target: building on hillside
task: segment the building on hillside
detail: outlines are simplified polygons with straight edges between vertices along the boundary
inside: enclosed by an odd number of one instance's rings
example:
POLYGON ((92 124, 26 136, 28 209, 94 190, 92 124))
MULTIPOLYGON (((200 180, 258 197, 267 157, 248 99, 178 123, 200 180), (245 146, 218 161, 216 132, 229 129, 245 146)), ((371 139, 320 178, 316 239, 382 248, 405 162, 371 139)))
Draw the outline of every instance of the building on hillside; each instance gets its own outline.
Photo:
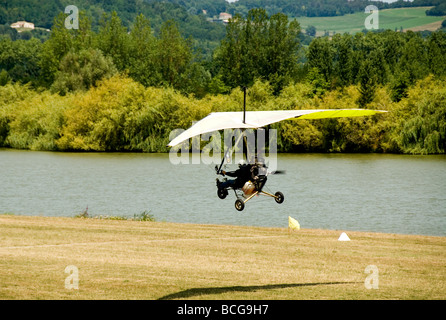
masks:
MULTIPOLYGON (((232 15, 228 13, 222 12, 217 16, 216 15, 211 18, 211 17, 206 18, 207 21, 212 22, 221 23, 225 24, 229 23, 229 19, 233 18, 232 17, 232 15)), ((206 10, 203 10, 203 14, 205 11, 206 10)))
POLYGON ((11 28, 17 29, 18 32, 24 31, 24 29, 33 30, 35 29, 34 23, 23 21, 18 21, 16 22, 11 24, 11 28))
POLYGON ((224 23, 228 23, 230 21, 228 20, 232 18, 232 15, 228 13, 223 12, 219 14, 219 19, 217 19, 224 23))

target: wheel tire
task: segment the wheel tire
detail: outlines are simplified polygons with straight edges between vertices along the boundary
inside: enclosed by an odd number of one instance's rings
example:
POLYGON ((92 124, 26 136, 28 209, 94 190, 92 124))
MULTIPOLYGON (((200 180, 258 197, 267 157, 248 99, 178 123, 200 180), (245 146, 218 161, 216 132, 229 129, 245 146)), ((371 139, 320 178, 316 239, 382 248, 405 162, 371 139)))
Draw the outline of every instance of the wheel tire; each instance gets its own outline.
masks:
POLYGON ((228 191, 225 189, 218 189, 217 192, 218 197, 221 199, 225 199, 228 194, 228 191))
POLYGON ((283 193, 279 192, 276 192, 275 195, 275 201, 280 204, 284 201, 284 197, 283 193))
POLYGON ((245 205, 243 201, 239 199, 238 198, 235 202, 235 207, 238 211, 242 211, 243 210, 245 205))

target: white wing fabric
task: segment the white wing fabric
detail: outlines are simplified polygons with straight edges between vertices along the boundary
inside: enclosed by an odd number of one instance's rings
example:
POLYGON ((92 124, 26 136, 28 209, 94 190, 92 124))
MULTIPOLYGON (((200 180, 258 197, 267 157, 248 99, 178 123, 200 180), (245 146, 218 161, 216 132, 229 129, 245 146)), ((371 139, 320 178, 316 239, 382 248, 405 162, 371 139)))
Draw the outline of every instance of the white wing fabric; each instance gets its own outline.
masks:
POLYGON ((212 113, 195 124, 172 140, 168 145, 172 147, 192 137, 206 133, 220 130, 240 128, 241 129, 254 129, 263 127, 270 124, 292 118, 307 119, 338 118, 336 117, 353 117, 373 115, 379 113, 387 112, 388 111, 377 110, 355 109, 314 109, 312 110, 294 110, 272 111, 247 111, 245 115, 245 122, 243 122, 243 112, 218 112, 212 113))

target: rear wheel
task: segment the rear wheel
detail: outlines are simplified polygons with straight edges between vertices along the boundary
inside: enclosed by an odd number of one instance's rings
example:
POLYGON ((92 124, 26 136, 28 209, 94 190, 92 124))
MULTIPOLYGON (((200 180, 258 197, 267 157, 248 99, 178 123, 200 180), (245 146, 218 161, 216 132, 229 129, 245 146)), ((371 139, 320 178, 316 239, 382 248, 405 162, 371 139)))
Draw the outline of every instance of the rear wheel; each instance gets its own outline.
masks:
POLYGON ((242 211, 244 209, 244 205, 245 206, 243 201, 239 199, 238 198, 235 202, 235 207, 238 211, 242 211))
POLYGON ((225 199, 228 194, 228 191, 225 189, 220 189, 220 187, 217 191, 217 194, 220 199, 225 199))
POLYGON ((284 201, 284 197, 283 193, 279 192, 276 192, 275 195, 275 201, 280 204, 281 203, 284 201))

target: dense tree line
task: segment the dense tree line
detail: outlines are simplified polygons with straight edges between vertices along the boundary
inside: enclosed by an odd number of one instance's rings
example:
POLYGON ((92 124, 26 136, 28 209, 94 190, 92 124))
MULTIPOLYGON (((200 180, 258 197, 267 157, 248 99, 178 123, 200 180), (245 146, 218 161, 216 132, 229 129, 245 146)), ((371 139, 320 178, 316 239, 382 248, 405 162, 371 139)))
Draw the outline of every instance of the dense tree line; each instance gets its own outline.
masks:
MULTIPOLYGON (((175 19, 180 22, 192 18, 187 15, 203 15, 203 9, 208 17, 216 16, 221 12, 228 12, 234 15, 238 13, 245 16, 252 8, 265 8, 269 14, 282 13, 291 16, 331 16, 362 11, 369 4, 367 0, 357 0, 353 1, 337 0, 242 0, 230 3, 225 0, 163 0, 78 0, 74 2, 70 0, 52 0, 48 1, 28 0, 0 0, 0 24, 10 23, 24 19, 31 21, 44 28, 52 28, 52 18, 59 12, 63 11, 66 6, 74 4, 87 13, 90 17, 94 17, 93 27, 98 26, 100 18, 104 12, 117 11, 120 17, 126 26, 130 26, 130 24, 138 13, 142 13, 152 20, 161 20, 175 19)), ((388 8, 396 6, 378 2, 374 4, 382 8, 388 8)), ((401 6, 408 5, 402 2, 401 6)), ((183 29, 188 26, 182 25, 183 29)))
POLYGON ((203 60, 193 49, 193 40, 183 36, 177 23, 170 19, 163 23, 158 33, 153 32, 150 21, 141 13, 133 22, 129 31, 115 11, 108 15, 103 14, 98 32, 92 30, 90 17, 81 12, 79 29, 66 29, 64 23, 67 15, 61 12, 54 21, 50 38, 42 44, 35 39, 13 41, 7 37, 1 38, 0 55, 1 81, 30 82, 35 86, 44 86, 62 94, 79 89, 87 89, 102 78, 111 76, 118 72, 126 72, 136 81, 146 86, 170 86, 187 94, 192 93, 200 97, 208 93, 223 93, 237 87, 248 87, 258 78, 270 82, 276 93, 291 82, 306 80, 314 82, 319 92, 329 89, 355 84, 360 85, 361 97, 359 105, 365 105, 372 100, 376 85, 390 85, 394 99, 399 100, 405 96, 408 87, 429 74, 441 77, 446 76, 446 37, 444 32, 434 32, 424 38, 420 33, 408 32, 404 33, 391 31, 336 35, 329 37, 314 38, 306 49, 301 46, 299 21, 289 19, 282 13, 268 15, 264 9, 252 9, 246 17, 237 14, 226 27, 226 35, 213 53, 212 59, 203 60))
POLYGON ((133 21, 129 31, 116 12, 102 16, 98 31, 94 31, 89 17, 82 12, 78 29, 65 29, 65 14, 58 15, 54 21, 50 38, 43 43, 35 39, 14 41, 7 37, 0 38, 0 147, 26 148, 38 150, 131 151, 164 151, 171 130, 189 125, 212 111, 239 110, 243 99, 241 88, 248 87, 248 103, 251 110, 265 110, 307 108, 343 108, 362 107, 390 110, 392 115, 379 118, 330 120, 317 123, 292 121, 278 124, 280 151, 444 153, 446 140, 446 93, 444 89, 446 74, 446 33, 439 31, 424 37, 419 33, 389 31, 338 35, 313 39, 306 49, 300 44, 300 24, 281 13, 270 15, 263 9, 252 9, 246 17, 238 15, 228 24, 226 35, 214 52, 212 59, 204 61, 194 52, 191 40, 184 37, 175 21, 169 19, 163 23, 158 33, 154 33, 149 20, 142 13, 133 21))
POLYGON ((55 19, 50 38, 42 44, 37 40, 33 39, 29 41, 19 40, 13 41, 8 38, 0 39, 0 67, 3 73, 3 79, 9 79, 15 82, 31 82, 35 87, 42 86, 62 94, 79 89, 86 89, 95 85, 96 81, 104 77, 108 77, 118 72, 126 72, 137 81, 147 86, 151 85, 160 86, 171 86, 179 90, 198 93, 207 82, 201 83, 210 79, 210 74, 200 65, 194 59, 191 41, 182 37, 176 23, 172 20, 166 21, 162 26, 158 37, 153 34, 149 21, 142 14, 137 17, 129 33, 115 12, 105 16, 97 33, 92 31, 89 19, 84 13, 80 15, 79 29, 65 29, 65 21, 66 15, 62 13, 55 19))
MULTIPOLYGON (((382 9, 416 6, 436 6, 426 12, 427 14, 438 15, 444 15, 444 3, 440 0, 430 0, 398 1, 390 4, 382 2, 363 0, 348 1, 344 0, 242 0, 230 3, 225 0, 193 0, 189 1, 179 0, 76 0, 75 2, 68 0, 55 0, 40 2, 36 0, 0 0, 0 35, 8 35, 12 40, 36 38, 44 42, 49 38, 49 31, 53 25, 53 17, 64 11, 65 6, 74 4, 90 18, 92 30, 98 33, 103 15, 116 11, 124 26, 130 31, 137 15, 141 13, 150 20, 152 31, 158 36, 162 24, 168 20, 175 20, 178 24, 181 35, 187 38, 193 38, 193 50, 199 50, 203 56, 209 59, 225 34, 225 27, 220 23, 209 22, 208 20, 218 16, 222 12, 228 12, 234 15, 239 14, 246 18, 250 9, 259 8, 264 8, 267 14, 271 16, 277 13, 282 13, 290 17, 309 16, 332 16, 363 11, 367 5, 372 4, 382 9), (32 22, 36 25, 36 29, 19 33, 14 29, 10 28, 10 24, 19 20, 26 20, 32 22)), ((301 33, 301 38, 305 38, 305 44, 310 38, 301 33)))
POLYGON ((308 48, 307 54, 308 62, 307 67, 313 72, 312 76, 321 79, 321 88, 328 88, 341 87, 352 84, 359 84, 361 93, 360 105, 365 105, 373 99, 375 86, 388 84, 391 89, 392 99, 397 101, 406 96, 407 89, 417 81, 431 74, 441 77, 446 76, 446 32, 434 32, 425 39, 418 33, 411 32, 401 33, 388 30, 383 32, 351 35, 347 34, 342 35, 336 34, 330 39, 326 37, 314 39, 308 48))
MULTIPOLYGON (((170 88, 145 87, 127 76, 118 74, 110 78, 99 81, 98 85, 86 91, 78 91, 62 96, 54 94, 47 90, 38 92, 25 85, 9 84, 0 87, 0 146, 23 149, 59 151, 101 151, 168 152, 167 144, 174 129, 190 127, 191 123, 215 111, 239 111, 243 103, 243 93, 238 87, 227 94, 212 95, 202 99, 183 95, 170 88)), ((407 97, 398 102, 392 101, 387 87, 379 86, 372 102, 373 107, 390 111, 389 113, 372 117, 317 120, 291 120, 272 125, 278 131, 278 152, 384 152, 416 154, 446 153, 446 82, 429 76, 408 89, 407 97)), ((353 85, 329 91, 322 95, 315 94, 315 85, 307 82, 289 84, 277 95, 273 95, 273 89, 268 82, 256 80, 248 92, 249 110, 283 110, 299 108, 353 108, 359 95, 357 87, 353 85)))
POLYGON ((59 0, 40 1, 36 0, 0 0, 0 25, 8 25, 19 20, 25 20, 33 22, 36 26, 46 29, 51 29, 53 22, 53 17, 62 12, 67 5, 75 5, 81 10, 85 12, 91 19, 93 30, 98 31, 102 14, 116 11, 126 27, 130 28, 136 16, 142 12, 152 23, 152 28, 157 31, 165 20, 175 19, 179 24, 184 36, 192 36, 196 39, 211 41, 221 40, 224 32, 221 25, 207 22, 205 18, 212 18, 222 12, 228 12, 234 15, 239 14, 245 17, 252 8, 264 8, 269 16, 278 13, 283 13, 291 17, 307 16, 309 17, 336 16, 363 11, 367 5, 372 4, 381 9, 406 7, 435 6, 426 13, 432 15, 445 15, 444 0, 420 0, 406 1, 400 0, 389 4, 384 2, 364 0, 347 1, 343 0, 240 0, 230 3, 225 0, 111 0, 59 0))
POLYGON ((445 16, 446 14, 446 3, 442 3, 426 11, 427 16, 428 15, 435 16, 445 16))
POLYGON ((19 20, 24 20, 32 22, 39 28, 31 32, 34 37, 44 40, 48 39, 48 33, 44 30, 53 28, 54 17, 63 12, 66 6, 75 4, 89 19, 91 24, 91 30, 98 33, 104 14, 110 14, 113 10, 117 13, 124 27, 129 31, 138 15, 142 14, 150 20, 153 33, 157 35, 160 31, 162 24, 168 20, 175 20, 183 37, 192 37, 194 41, 194 47, 199 48, 209 54, 217 46, 219 41, 224 37, 225 30, 224 25, 207 21, 205 16, 191 13, 183 6, 165 1, 127 0, 78 0, 74 2, 69 0, 53 0, 49 1, 29 0, 0 0, 0 34, 9 34, 13 40, 20 39, 21 35, 9 27, 10 24, 19 20))
POLYGON ((12 40, 7 37, 1 39, 0 56, 0 67, 3 71, 3 79, 9 79, 13 81, 31 82, 35 87, 44 86, 62 94, 79 89, 87 89, 103 77, 108 77, 118 72, 126 72, 135 80, 146 86, 170 86, 184 93, 192 93, 198 96, 203 96, 207 93, 216 93, 225 92, 238 86, 250 86, 256 77, 271 81, 278 91, 292 79, 298 67, 297 62, 300 28, 297 21, 290 22, 284 14, 267 15, 263 9, 253 9, 246 19, 238 15, 227 27, 227 35, 214 54, 214 59, 205 61, 193 50, 193 40, 183 37, 177 23, 172 20, 164 22, 158 33, 154 33, 148 19, 142 14, 136 17, 129 32, 116 12, 103 16, 98 32, 94 32, 91 27, 91 21, 85 13, 80 14, 79 29, 66 29, 65 24, 66 14, 62 13, 57 16, 54 22, 50 38, 42 44, 37 41, 12 40))

